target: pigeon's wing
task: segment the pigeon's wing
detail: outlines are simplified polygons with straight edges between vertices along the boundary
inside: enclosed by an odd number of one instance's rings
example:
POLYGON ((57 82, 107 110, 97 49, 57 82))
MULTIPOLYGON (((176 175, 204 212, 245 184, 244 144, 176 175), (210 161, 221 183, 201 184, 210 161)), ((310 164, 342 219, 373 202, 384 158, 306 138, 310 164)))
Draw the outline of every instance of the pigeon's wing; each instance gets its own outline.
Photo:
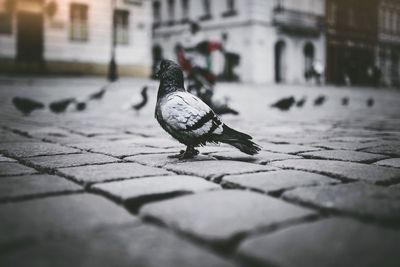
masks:
POLYGON ((176 133, 189 137, 195 137, 193 138, 201 137, 208 134, 222 132, 222 123, 212 109, 196 96, 186 92, 177 92, 169 95, 161 107, 161 111, 163 122, 176 133))

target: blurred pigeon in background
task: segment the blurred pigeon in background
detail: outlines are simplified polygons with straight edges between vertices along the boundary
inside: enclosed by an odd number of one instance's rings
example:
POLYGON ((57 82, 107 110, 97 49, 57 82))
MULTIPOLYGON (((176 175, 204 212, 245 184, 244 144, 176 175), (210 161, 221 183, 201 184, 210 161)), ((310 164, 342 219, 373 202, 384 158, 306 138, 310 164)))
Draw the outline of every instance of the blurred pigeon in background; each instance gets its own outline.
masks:
POLYGON ((141 91, 140 96, 141 94, 141 98, 140 102, 136 103, 137 104, 132 104, 131 108, 137 111, 141 110, 147 103, 148 101, 148 95, 147 90, 148 92, 148 87, 146 86, 144 86, 141 91))
POLYGON ((290 97, 283 98, 279 100, 275 103, 271 105, 271 107, 276 108, 282 111, 286 111, 290 109, 294 104, 295 102, 295 98, 292 96, 290 97))
POLYGON ((68 99, 64 99, 53 102, 49 104, 49 106, 50 110, 54 113, 61 113, 65 112, 69 105, 76 102, 76 99, 74 98, 66 98, 68 99))
POLYGON ((109 84, 108 84, 104 86, 97 92, 93 93, 89 95, 88 100, 101 100, 105 94, 108 88, 109 84))
POLYGON ((184 79, 182 69, 175 62, 168 60, 162 60, 159 71, 160 85, 158 90, 157 101, 155 112, 155 117, 164 130, 180 142, 187 146, 186 151, 182 151, 177 157, 181 159, 191 158, 199 153, 194 147, 205 145, 208 143, 217 143, 222 142, 234 146, 244 153, 251 155, 257 154, 261 149, 257 144, 251 141, 252 137, 248 135, 235 130, 225 125, 209 106, 197 97, 186 91, 184 87, 184 79))
POLYGON ((368 107, 372 107, 374 104, 374 99, 373 98, 369 98, 367 101, 367 105, 368 107))
POLYGON ((306 101, 306 97, 304 95, 304 97, 296 102, 296 106, 299 107, 303 107, 306 101))
POLYGON ((25 115, 29 115, 32 112, 37 109, 42 109, 46 106, 42 103, 38 102, 38 101, 26 98, 18 97, 14 97, 12 100, 13 105, 21 112, 25 115))
POLYGON ((317 97, 314 101, 314 106, 320 106, 324 104, 326 100, 326 97, 323 95, 321 95, 317 97))
POLYGON ((239 112, 235 110, 232 108, 230 108, 228 104, 229 104, 230 98, 228 97, 224 97, 224 102, 220 101, 213 101, 212 104, 212 108, 217 115, 222 115, 226 114, 239 115, 239 112))
POLYGON ((343 106, 348 106, 349 102, 349 98, 347 97, 343 97, 341 102, 343 106))

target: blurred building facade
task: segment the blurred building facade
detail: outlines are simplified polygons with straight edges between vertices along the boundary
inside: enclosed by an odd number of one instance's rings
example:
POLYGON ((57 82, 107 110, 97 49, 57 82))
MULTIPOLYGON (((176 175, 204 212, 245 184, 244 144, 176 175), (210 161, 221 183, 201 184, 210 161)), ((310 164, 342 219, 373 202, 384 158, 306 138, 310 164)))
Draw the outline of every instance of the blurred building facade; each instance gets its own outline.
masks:
POLYGON ((387 86, 400 87, 400 66, 399 62, 400 56, 400 0, 380 0, 378 8, 378 45, 376 53, 376 63, 381 73, 381 83, 387 86))
MULTIPOLYGON (((175 58, 174 47, 179 44, 188 28, 188 21, 195 21, 200 24, 206 37, 212 40, 221 40, 223 35, 227 37, 224 43, 226 50, 236 53, 240 56, 240 63, 236 71, 241 81, 261 83, 285 82, 292 83, 303 83, 310 79, 313 67, 317 62, 322 68, 325 64, 325 36, 323 30, 323 21, 325 9, 324 0, 185 0, 153 0, 154 33, 154 50, 166 58, 175 58)), ((213 57, 213 71, 217 74, 221 71, 223 63, 222 58, 217 55, 213 57)))
POLYGON ((375 64, 375 56, 377 44, 378 22, 377 10, 379 0, 371 0, 367 1, 359 0, 327 0, 326 7, 326 25, 327 47, 327 70, 326 75, 327 81, 336 84, 365 85, 371 83, 372 76, 377 74, 377 70, 375 64))
POLYGON ((150 73, 151 59, 151 2, 141 0, 105 0, 101 1, 79 0, 0 0, 0 72, 34 72, 57 73, 86 74, 106 74, 111 55, 113 27, 113 14, 115 23, 116 60, 120 75, 133 75, 146 76, 150 73))
POLYGON ((336 84, 386 86, 399 87, 400 69, 399 61, 400 53, 400 0, 327 0, 326 7, 327 64, 327 81, 336 84))

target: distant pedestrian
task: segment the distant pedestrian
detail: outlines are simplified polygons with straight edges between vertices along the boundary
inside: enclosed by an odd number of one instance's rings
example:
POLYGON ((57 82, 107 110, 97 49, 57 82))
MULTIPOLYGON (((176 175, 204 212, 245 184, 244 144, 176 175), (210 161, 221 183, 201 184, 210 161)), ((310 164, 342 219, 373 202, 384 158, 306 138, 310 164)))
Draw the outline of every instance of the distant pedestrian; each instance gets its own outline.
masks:
POLYGON ((312 72, 315 79, 317 85, 319 85, 321 84, 321 80, 324 74, 324 67, 322 63, 319 61, 317 60, 313 62, 312 68, 312 72))

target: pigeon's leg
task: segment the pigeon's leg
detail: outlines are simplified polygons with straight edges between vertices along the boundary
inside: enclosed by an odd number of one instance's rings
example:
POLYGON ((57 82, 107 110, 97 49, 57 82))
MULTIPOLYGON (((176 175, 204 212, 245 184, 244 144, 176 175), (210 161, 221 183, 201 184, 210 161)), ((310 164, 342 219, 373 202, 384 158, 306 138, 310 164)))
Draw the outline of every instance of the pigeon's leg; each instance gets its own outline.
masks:
POLYGON ((194 148, 194 146, 187 146, 187 147, 186 151, 183 154, 180 159, 190 159, 197 155, 198 155, 199 151, 194 148))

